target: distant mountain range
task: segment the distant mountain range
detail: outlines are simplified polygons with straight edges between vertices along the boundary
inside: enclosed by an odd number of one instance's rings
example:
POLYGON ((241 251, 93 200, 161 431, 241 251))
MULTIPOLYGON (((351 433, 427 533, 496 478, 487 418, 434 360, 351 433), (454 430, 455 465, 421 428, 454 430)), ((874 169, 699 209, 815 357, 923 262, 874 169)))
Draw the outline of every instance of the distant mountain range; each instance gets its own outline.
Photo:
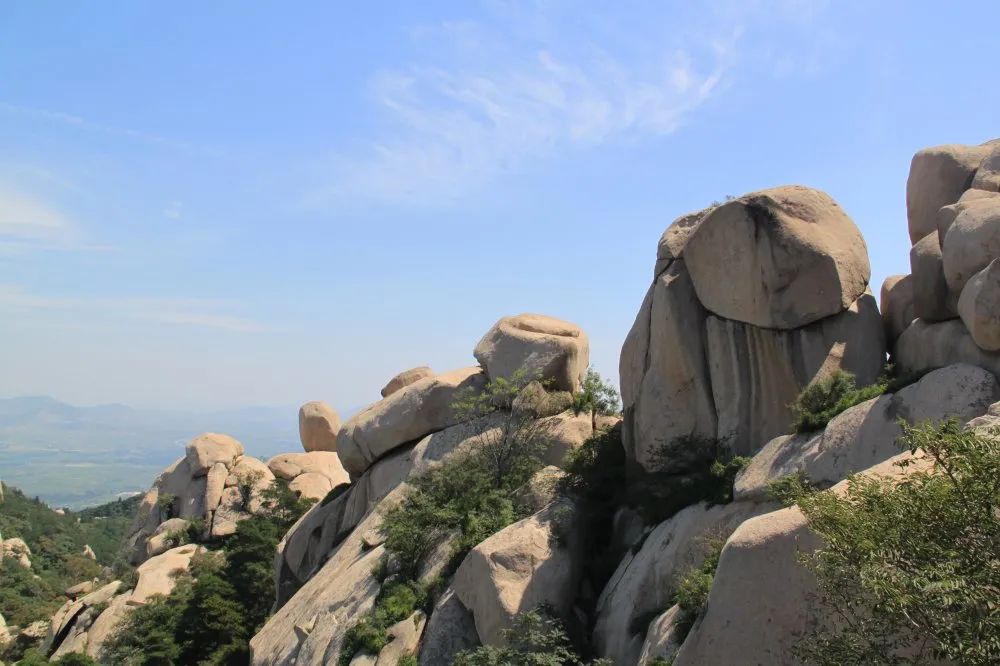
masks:
POLYGON ((0 479, 21 489, 30 496, 39 496, 51 505, 78 508, 108 501, 122 494, 144 491, 163 468, 182 455, 184 444, 192 437, 204 431, 227 433, 241 441, 250 455, 266 458, 281 452, 300 450, 297 423, 297 408, 255 407, 205 412, 171 410, 137 409, 117 404, 88 407, 76 407, 45 396, 0 399, 0 479))

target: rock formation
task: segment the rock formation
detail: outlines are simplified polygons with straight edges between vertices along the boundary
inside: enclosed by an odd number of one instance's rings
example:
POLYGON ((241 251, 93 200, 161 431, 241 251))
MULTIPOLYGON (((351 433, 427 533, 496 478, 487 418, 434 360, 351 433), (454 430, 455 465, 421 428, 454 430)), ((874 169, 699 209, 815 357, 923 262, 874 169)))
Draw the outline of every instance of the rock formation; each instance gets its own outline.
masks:
POLYGON ((792 419, 788 406, 805 386, 840 368, 854 373, 861 384, 872 382, 883 369, 884 351, 882 318, 867 286, 870 271, 865 244, 853 222, 826 193, 794 185, 753 193, 677 219, 662 236, 657 254, 657 273, 622 349, 620 367, 626 453, 631 461, 646 471, 684 472, 716 456, 713 446, 720 444, 741 455, 753 454, 770 439, 786 431, 792 419))
POLYGON ((299 411, 299 428, 300 438, 303 448, 306 452, 321 451, 336 451, 337 436, 341 423, 339 416, 333 408, 321 401, 311 401, 302 406, 299 411))

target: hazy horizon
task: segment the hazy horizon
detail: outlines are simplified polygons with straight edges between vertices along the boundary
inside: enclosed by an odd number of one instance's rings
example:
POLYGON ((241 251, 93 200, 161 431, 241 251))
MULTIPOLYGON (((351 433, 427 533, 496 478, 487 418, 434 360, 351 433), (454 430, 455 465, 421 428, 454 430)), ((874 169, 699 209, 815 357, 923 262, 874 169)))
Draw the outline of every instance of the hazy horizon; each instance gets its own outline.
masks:
POLYGON ((564 2, 489 2, 477 4, 443 2, 391 8, 237 2, 112 5, 12 1, 0 7, 0 351, 0 395, 48 395, 77 406, 117 403, 139 408, 214 410, 253 405, 294 405, 320 398, 340 409, 374 402, 382 385, 399 371, 425 363, 440 371, 475 364, 471 350, 484 332, 502 315, 536 311, 576 322, 590 335, 592 364, 616 383, 619 350, 649 283, 657 239, 672 219, 727 196, 794 182, 829 191, 859 225, 869 246, 874 293, 886 275, 909 272, 904 188, 910 158, 919 148, 942 143, 979 143, 996 137, 1000 89, 983 83, 974 55, 993 51, 1000 6, 972 1, 941 10, 936 5, 788 0, 626 3, 607 8, 564 2))

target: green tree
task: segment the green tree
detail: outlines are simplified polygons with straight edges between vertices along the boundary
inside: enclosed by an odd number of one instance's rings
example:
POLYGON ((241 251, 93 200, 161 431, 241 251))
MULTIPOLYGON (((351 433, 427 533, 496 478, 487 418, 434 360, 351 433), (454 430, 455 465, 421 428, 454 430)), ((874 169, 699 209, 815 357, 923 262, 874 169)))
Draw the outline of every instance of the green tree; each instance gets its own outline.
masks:
POLYGON ((901 483, 870 476, 851 477, 846 494, 802 491, 794 498, 825 545, 804 561, 815 572, 824 605, 836 621, 820 626, 797 646, 802 658, 815 664, 908 664, 939 660, 975 665, 1000 664, 1000 430, 985 435, 964 428, 955 421, 911 427, 903 423, 902 443, 911 451, 921 450, 933 463, 933 469, 911 471, 901 483))
POLYGON ((617 390, 614 386, 607 382, 592 367, 589 368, 578 392, 573 395, 575 413, 588 412, 595 415, 612 415, 620 413, 621 405, 620 398, 617 390))
POLYGON ((504 631, 506 647, 486 646, 458 653, 452 662, 453 666, 582 666, 588 662, 591 666, 611 666, 611 662, 602 659, 586 662, 575 652, 569 639, 560 622, 544 607, 516 615, 512 628, 504 631))

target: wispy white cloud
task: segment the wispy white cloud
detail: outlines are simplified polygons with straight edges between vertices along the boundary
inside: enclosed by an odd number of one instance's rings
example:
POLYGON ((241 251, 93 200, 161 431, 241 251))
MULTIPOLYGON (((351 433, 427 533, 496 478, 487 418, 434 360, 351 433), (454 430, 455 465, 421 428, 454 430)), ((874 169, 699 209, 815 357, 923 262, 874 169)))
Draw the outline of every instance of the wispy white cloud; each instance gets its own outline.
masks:
POLYGON ((16 285, 0 284, 0 311, 14 312, 45 311, 65 312, 106 319, 118 317, 172 325, 219 329, 243 333, 266 331, 267 327, 253 320, 229 314, 223 311, 234 309, 239 305, 231 301, 212 299, 107 297, 54 297, 29 292, 16 285))
POLYGON ((0 238, 51 242, 67 240, 74 235, 73 225, 67 216, 49 204, 32 196, 4 188, 0 188, 0 238))
POLYGON ((427 57, 410 65, 378 73, 370 83, 370 96, 388 123, 362 155, 338 158, 332 184, 313 194, 314 202, 356 198, 403 203, 448 202, 480 187, 502 173, 521 170, 530 162, 641 136, 661 136, 676 131, 691 114, 723 87, 732 56, 729 34, 701 41, 697 48, 686 48, 671 36, 673 28, 661 24, 637 39, 650 42, 627 57, 616 54, 616 46, 590 42, 591 35, 578 36, 580 40, 550 39, 534 15, 528 16, 516 14, 517 25, 500 28, 462 21, 414 31, 419 45, 429 45, 427 57))

